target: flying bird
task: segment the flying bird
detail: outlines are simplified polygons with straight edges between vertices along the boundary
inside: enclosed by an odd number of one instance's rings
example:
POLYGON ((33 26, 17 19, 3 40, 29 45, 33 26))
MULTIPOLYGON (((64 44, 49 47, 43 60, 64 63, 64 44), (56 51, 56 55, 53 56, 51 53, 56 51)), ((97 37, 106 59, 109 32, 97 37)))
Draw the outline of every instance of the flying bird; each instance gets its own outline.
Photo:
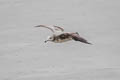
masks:
POLYGON ((77 41, 88 44, 92 44, 87 41, 87 40, 80 36, 78 32, 64 32, 64 29, 61 27, 53 25, 51 26, 42 25, 38 25, 34 27, 43 27, 48 29, 52 31, 53 35, 52 36, 48 36, 47 40, 45 40, 45 43, 49 41, 52 42, 56 43, 60 43, 70 41, 72 40, 77 41))

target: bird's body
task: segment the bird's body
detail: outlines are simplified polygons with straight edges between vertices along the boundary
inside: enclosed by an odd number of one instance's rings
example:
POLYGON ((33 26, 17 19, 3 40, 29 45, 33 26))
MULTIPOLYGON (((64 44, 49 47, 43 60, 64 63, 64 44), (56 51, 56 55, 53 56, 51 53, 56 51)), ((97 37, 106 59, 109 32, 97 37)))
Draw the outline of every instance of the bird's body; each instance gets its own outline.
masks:
POLYGON ((48 38, 45 42, 51 41, 52 42, 57 43, 61 43, 73 40, 83 42, 81 43, 92 44, 88 42, 88 41, 81 37, 80 36, 76 31, 75 33, 69 32, 64 32, 64 29, 58 26, 54 26, 50 27, 43 25, 39 25, 34 27, 44 27, 50 29, 53 33, 53 35, 49 37, 48 38), (60 34, 57 34, 58 33, 60 34))
POLYGON ((53 38, 52 42, 59 43, 66 42, 72 40, 72 37, 68 34, 70 33, 62 33, 62 34, 55 36, 57 35, 52 35, 54 36, 54 40, 53 38))

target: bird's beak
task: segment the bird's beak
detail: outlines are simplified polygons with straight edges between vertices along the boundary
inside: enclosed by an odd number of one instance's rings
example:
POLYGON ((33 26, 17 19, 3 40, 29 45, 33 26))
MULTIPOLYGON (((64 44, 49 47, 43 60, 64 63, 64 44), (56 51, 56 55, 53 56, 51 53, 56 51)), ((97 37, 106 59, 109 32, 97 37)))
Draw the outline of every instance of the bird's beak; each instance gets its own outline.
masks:
POLYGON ((50 40, 47 40, 43 42, 47 43, 48 41, 52 41, 50 40))
POLYGON ((43 42, 47 43, 49 41, 47 40, 43 42))

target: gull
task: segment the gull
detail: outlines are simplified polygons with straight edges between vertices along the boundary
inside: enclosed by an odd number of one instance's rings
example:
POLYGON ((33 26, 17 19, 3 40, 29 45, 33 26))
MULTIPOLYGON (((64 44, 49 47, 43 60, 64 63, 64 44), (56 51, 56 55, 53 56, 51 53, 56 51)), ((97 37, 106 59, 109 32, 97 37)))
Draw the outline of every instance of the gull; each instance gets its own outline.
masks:
POLYGON ((52 42, 57 43, 61 43, 73 40, 76 41, 83 42, 81 43, 92 44, 87 41, 87 40, 80 36, 78 32, 64 32, 64 29, 61 27, 54 25, 50 26, 42 25, 38 25, 34 27, 43 27, 48 29, 52 31, 53 35, 52 36, 48 36, 47 40, 45 40, 45 43, 49 41, 52 42))

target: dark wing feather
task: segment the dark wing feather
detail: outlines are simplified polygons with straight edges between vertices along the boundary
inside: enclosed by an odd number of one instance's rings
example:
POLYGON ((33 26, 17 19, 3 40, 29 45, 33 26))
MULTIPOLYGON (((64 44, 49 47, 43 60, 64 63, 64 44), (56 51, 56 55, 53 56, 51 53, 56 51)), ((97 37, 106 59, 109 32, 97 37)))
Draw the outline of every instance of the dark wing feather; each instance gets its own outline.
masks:
POLYGON ((71 33, 72 38, 73 40, 83 42, 81 43, 92 44, 90 43, 85 39, 81 37, 80 37, 78 33, 71 33))
POLYGON ((61 30, 63 33, 64 29, 58 26, 56 26, 54 25, 55 28, 61 30))

